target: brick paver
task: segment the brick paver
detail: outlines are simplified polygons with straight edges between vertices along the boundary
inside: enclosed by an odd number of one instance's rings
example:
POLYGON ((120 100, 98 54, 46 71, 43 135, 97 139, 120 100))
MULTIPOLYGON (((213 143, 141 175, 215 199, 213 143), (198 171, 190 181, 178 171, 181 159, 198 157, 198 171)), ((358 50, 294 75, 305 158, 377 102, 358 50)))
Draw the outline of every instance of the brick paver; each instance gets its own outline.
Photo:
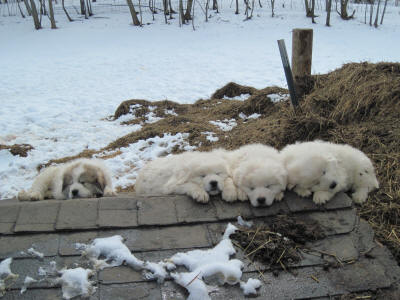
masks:
POLYGON ((81 200, 66 200, 62 202, 58 216, 56 227, 57 230, 74 229, 88 229, 97 227, 98 207, 98 199, 83 199, 81 200))

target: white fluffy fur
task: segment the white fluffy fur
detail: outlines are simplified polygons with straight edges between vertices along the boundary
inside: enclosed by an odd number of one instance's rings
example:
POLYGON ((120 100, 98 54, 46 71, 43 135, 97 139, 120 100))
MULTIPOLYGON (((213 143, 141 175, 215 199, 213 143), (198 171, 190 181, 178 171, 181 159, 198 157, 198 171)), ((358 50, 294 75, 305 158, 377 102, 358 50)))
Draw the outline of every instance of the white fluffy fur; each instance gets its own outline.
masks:
POLYGON ((199 202, 205 203, 209 201, 209 195, 214 195, 222 193, 222 198, 227 201, 232 201, 236 200, 236 191, 231 178, 228 175, 228 171, 226 161, 221 157, 211 152, 187 152, 160 158, 158 158, 146 164, 140 171, 137 178, 135 189, 137 194, 184 194, 189 196, 199 202))
POLYGON ((34 201, 46 199, 59 199, 57 200, 76 198, 89 198, 101 196, 114 196, 115 194, 112 185, 112 180, 109 172, 105 165, 100 160, 94 159, 78 159, 67 163, 56 166, 50 166, 43 170, 36 178, 28 192, 23 190, 19 192, 18 197, 19 201, 34 201))
POLYGON ((262 205, 271 205, 275 199, 279 201, 283 199, 283 193, 286 188, 287 180, 287 174, 281 157, 278 151, 272 147, 260 144, 252 144, 243 146, 236 150, 232 151, 227 151, 219 149, 214 151, 225 158, 228 162, 230 171, 237 190, 237 198, 242 201, 249 199, 252 205, 256 207, 262 205))
POLYGON ((367 199, 368 193, 379 186, 372 163, 364 153, 348 145, 343 145, 320 141, 313 141, 293 144, 287 146, 281 151, 288 174, 288 188, 293 190, 302 197, 310 196, 313 192, 313 201, 318 204, 322 204, 328 202, 338 191, 344 191, 353 190, 352 197, 355 202, 362 203, 367 199))

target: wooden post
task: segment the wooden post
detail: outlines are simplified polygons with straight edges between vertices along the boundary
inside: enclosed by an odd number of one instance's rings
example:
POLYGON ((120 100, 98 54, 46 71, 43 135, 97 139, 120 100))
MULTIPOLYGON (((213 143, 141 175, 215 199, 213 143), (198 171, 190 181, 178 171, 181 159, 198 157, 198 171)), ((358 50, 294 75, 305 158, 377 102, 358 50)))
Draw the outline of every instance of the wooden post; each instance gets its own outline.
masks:
POLYGON ((306 90, 307 80, 311 75, 312 55, 313 33, 313 29, 294 29, 292 35, 292 69, 295 87, 297 95, 300 98, 304 96, 306 90))
POLYGON ((295 109, 298 105, 298 103, 295 89, 291 70, 287 53, 284 41, 283 39, 277 41, 281 57, 282 62, 284 69, 285 75, 287 82, 290 94, 292 104, 295 109))

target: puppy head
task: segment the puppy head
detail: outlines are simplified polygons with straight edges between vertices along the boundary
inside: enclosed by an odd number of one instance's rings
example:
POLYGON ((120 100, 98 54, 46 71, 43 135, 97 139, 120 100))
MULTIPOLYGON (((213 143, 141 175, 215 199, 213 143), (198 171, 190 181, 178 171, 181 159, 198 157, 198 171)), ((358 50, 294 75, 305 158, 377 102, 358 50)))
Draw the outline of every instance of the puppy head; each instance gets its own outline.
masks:
POLYGON ((319 156, 312 160, 307 168, 312 171, 307 174, 312 174, 308 179, 308 185, 313 192, 320 191, 328 191, 334 193, 336 193, 346 188, 347 176, 344 168, 340 166, 340 165, 337 159, 331 156, 319 156))
POLYGON ((77 198, 88 198, 99 197, 103 196, 103 194, 105 183, 105 179, 104 174, 100 168, 90 164, 84 163, 78 163, 74 164, 65 170, 63 178, 63 192, 68 199, 77 198))
POLYGON ((252 205, 256 207, 258 206, 271 205, 278 194, 286 189, 287 179, 287 174, 282 163, 272 160, 248 160, 241 163, 234 173, 234 181, 236 185, 246 193, 252 205))
POLYGON ((228 171, 224 160, 216 158, 212 158, 211 160, 199 162, 199 165, 192 168, 191 173, 190 180, 203 187, 206 192, 211 195, 216 195, 221 193, 224 188, 224 182, 228 175, 228 171))
POLYGON ((375 189, 379 189, 379 183, 376 177, 375 171, 373 166, 371 162, 368 158, 365 158, 359 165, 356 171, 354 182, 355 185, 359 187, 367 187, 369 192, 375 189))

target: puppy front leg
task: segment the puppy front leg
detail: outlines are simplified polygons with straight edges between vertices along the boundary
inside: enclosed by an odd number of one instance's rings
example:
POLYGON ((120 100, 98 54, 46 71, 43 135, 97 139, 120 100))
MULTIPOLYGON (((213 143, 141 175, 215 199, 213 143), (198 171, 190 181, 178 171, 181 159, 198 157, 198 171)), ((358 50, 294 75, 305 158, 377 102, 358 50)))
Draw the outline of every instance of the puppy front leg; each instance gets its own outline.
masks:
POLYGON ((297 186, 294 188, 294 192, 298 194, 299 196, 303 197, 307 197, 311 195, 312 193, 310 189, 303 188, 299 186, 297 186))
POLYGON ((225 179, 224 184, 224 188, 222 192, 222 199, 228 202, 231 202, 236 201, 238 197, 237 196, 236 188, 233 182, 232 178, 229 177, 225 179))
POLYGON ((317 204, 324 204, 332 198, 332 197, 336 194, 331 192, 325 191, 315 191, 313 197, 313 202, 317 204))
POLYGON ((209 196, 207 192, 197 184, 189 182, 181 185, 176 186, 175 190, 173 192, 180 194, 184 194, 189 196, 191 197, 198 202, 203 203, 207 203, 209 200, 209 196))
POLYGON ((368 188, 357 188, 354 193, 353 192, 351 196, 353 200, 353 201, 359 204, 363 203, 367 200, 368 194, 368 188))

